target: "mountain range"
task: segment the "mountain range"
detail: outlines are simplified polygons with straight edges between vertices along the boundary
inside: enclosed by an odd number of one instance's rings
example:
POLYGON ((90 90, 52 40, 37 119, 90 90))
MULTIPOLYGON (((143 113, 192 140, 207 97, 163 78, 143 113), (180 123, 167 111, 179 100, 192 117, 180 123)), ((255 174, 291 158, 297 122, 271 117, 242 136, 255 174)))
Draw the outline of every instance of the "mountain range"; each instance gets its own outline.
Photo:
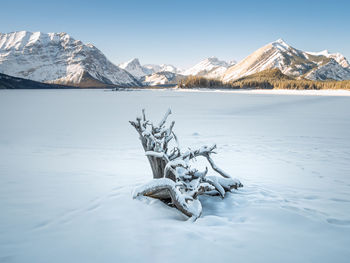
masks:
POLYGON ((85 44, 78 40, 76 40, 65 33, 47 33, 20 31, 7 34, 0 34, 0 73, 22 78, 43 82, 60 84, 83 87, 103 87, 107 85, 128 86, 139 86, 141 85, 134 76, 109 61, 101 51, 91 44, 85 44))
POLYGON ((126 87, 168 85, 175 85, 180 80, 192 76, 197 76, 218 79, 224 82, 230 82, 242 77, 270 69, 279 68, 283 74, 297 78, 302 78, 314 80, 350 80, 350 66, 346 58, 341 53, 331 53, 327 50, 319 52, 308 52, 299 50, 289 45, 281 39, 270 43, 257 50, 238 63, 234 61, 229 62, 213 57, 206 58, 188 69, 180 69, 168 64, 149 64, 141 65, 140 61, 136 58, 118 65, 113 64, 98 48, 91 44, 86 44, 73 38, 66 33, 48 33, 20 31, 4 34, 0 33, 0 73, 15 77, 48 83, 80 87, 106 87, 121 86, 126 87))
POLYGON ((209 78, 220 78, 229 67, 236 64, 236 62, 234 61, 228 62, 217 59, 219 58, 214 57, 210 57, 201 61, 197 64, 190 68, 182 72, 183 75, 192 76, 201 76, 209 78))
POLYGON ((131 74, 139 81, 144 85, 147 86, 163 85, 176 84, 178 79, 182 78, 181 74, 181 70, 172 65, 164 64, 159 65, 151 64, 141 65, 138 57, 123 63, 119 64, 119 67, 125 70, 131 74))
POLYGON ((276 68, 280 69, 282 73, 294 77, 304 78, 314 80, 325 80, 329 79, 338 80, 343 80, 350 79, 350 67, 345 57, 338 53, 334 54, 331 54, 327 51, 317 53, 313 52, 307 52, 296 49, 287 44, 281 39, 277 40, 277 41, 270 43, 259 49, 235 65, 231 67, 222 75, 222 81, 227 82, 249 75, 260 72, 264 70, 276 68))

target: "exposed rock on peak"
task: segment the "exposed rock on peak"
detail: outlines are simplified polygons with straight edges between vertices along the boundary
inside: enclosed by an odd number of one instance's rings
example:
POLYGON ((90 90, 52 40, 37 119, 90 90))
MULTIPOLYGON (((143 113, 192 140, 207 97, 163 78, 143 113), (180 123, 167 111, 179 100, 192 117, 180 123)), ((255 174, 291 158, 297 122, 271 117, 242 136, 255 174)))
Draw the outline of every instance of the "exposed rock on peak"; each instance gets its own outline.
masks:
POLYGON ((346 60, 341 54, 330 54, 325 52, 319 53, 306 52, 296 49, 289 45, 281 39, 275 41, 268 44, 257 50, 247 57, 235 65, 228 68, 228 69, 223 75, 222 80, 226 82, 232 81, 236 79, 269 69, 278 68, 285 74, 295 77, 302 77, 320 79, 332 79, 341 80, 350 79, 350 69, 346 60), (320 72, 317 70, 323 68, 320 72), (334 59, 334 63, 330 61, 334 59))
POLYGON ((67 85, 80 86, 82 81, 88 76, 93 84, 88 87, 95 87, 95 85, 111 84, 121 86, 136 86, 140 85, 134 77, 124 70, 110 62, 101 51, 91 44, 85 44, 79 40, 76 40, 66 33, 49 33, 20 31, 6 34, 0 34, 0 72, 9 75, 42 82, 54 83, 58 83, 67 85))

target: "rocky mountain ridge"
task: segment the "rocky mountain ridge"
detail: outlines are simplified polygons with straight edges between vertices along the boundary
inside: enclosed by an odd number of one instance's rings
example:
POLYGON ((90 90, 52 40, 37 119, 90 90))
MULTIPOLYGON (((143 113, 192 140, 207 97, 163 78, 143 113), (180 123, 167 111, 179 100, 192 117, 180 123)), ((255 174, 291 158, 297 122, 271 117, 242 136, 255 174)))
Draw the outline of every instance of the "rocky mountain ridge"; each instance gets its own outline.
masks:
POLYGON ((166 64, 149 64, 141 65, 139 59, 135 58, 117 66, 108 60, 104 54, 92 44, 86 44, 73 38, 66 33, 48 33, 21 31, 5 34, 0 33, 0 73, 35 81, 81 87, 105 87, 118 86, 129 87, 138 86, 175 85, 177 81, 190 76, 198 76, 228 82, 269 69, 279 68, 282 73, 295 78, 303 78, 313 80, 350 80, 350 65, 346 58, 340 53, 331 53, 326 50, 319 52, 307 52, 294 48, 281 39, 270 43, 260 48, 239 62, 227 62, 214 57, 206 58, 188 69, 182 70, 172 65, 166 64))
POLYGON ((0 33, 0 73, 41 82, 52 83, 83 87, 101 87, 105 85, 132 86, 140 86, 140 83, 129 73, 110 62, 101 51, 91 44, 86 44, 73 38, 66 33, 47 33, 36 32, 21 31, 5 34, 0 33))

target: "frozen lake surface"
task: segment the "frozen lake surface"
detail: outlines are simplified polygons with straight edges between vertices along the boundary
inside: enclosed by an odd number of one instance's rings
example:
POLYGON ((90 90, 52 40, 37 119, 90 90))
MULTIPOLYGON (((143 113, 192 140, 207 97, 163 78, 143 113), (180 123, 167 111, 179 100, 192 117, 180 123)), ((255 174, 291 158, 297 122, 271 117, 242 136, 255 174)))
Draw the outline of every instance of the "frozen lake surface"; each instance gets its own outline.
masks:
POLYGON ((164 91, 107 92, 100 90, 16 90, 12 91, 0 91, 0 262, 214 262, 318 262, 350 262, 350 96, 297 96, 291 95, 164 91), (151 171, 135 130, 128 124, 145 108, 150 118, 159 121, 168 107, 172 108, 176 131, 182 147, 218 143, 218 155, 214 156, 217 165, 244 183, 244 188, 228 194, 225 199, 202 197, 203 215, 195 223, 188 222, 181 213, 156 200, 142 201, 132 199, 131 192, 136 186, 151 180, 151 171))

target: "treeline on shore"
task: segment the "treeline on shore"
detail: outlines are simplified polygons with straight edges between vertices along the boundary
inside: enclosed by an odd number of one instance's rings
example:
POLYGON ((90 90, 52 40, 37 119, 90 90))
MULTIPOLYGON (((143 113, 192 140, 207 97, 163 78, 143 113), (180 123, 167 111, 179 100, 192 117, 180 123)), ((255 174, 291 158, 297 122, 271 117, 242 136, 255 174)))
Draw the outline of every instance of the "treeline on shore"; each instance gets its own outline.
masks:
POLYGON ((293 89, 302 90, 309 89, 313 90, 328 89, 350 89, 350 80, 340 81, 329 80, 323 81, 316 81, 304 79, 295 79, 284 74, 278 69, 273 69, 271 70, 267 70, 257 73, 229 82, 223 82, 217 79, 208 79, 204 77, 196 76, 191 76, 178 82, 179 88, 211 88, 215 89, 219 88, 228 89, 293 89))

